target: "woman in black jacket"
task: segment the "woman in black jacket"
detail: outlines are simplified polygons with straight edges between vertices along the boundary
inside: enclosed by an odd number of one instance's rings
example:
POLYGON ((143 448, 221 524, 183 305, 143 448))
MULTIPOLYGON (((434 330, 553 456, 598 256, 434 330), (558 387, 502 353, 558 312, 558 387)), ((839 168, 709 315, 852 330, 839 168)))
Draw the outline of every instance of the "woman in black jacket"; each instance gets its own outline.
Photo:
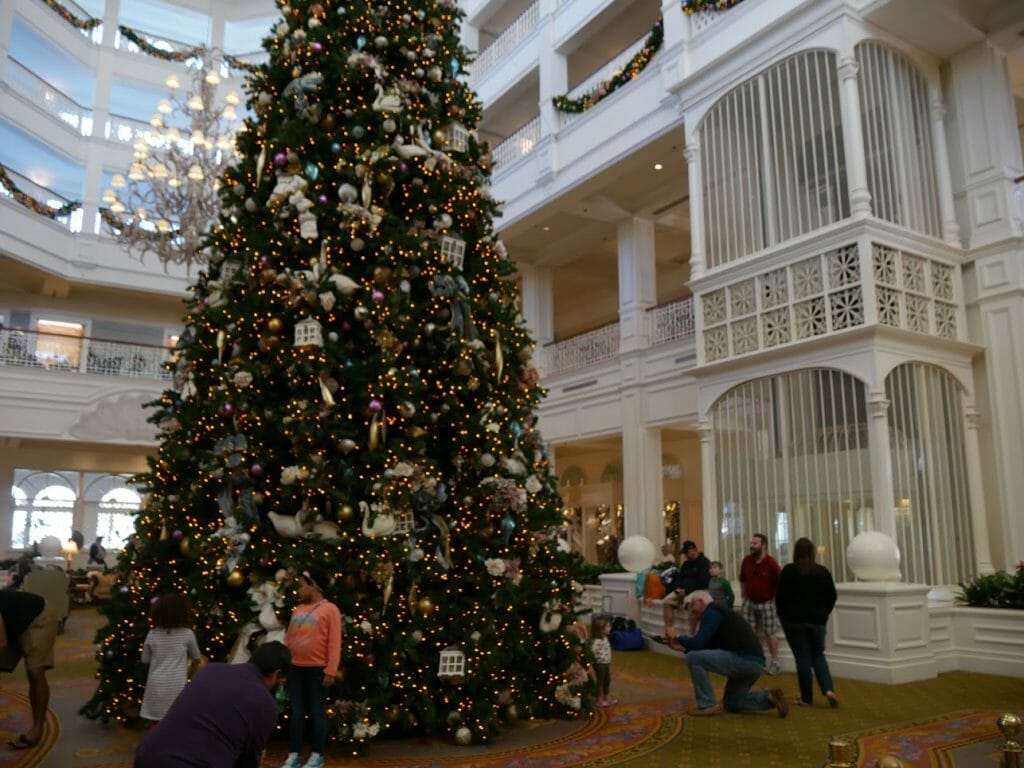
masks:
POLYGON ((832 575, 827 568, 815 562, 815 546, 811 540, 805 537, 796 541, 794 549, 794 562, 786 565, 782 570, 776 591, 776 611, 795 659, 800 690, 799 704, 811 705, 813 701, 812 671, 817 678, 819 686, 832 708, 838 707, 838 700, 833 690, 833 682, 824 652, 827 620, 835 604, 837 595, 832 575))

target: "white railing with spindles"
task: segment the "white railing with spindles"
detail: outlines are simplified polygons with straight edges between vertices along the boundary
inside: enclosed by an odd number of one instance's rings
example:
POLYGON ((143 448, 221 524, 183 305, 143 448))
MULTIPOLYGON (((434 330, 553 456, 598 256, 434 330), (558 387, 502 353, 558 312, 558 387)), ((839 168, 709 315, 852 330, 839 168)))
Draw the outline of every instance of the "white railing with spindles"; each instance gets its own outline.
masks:
POLYGON ((128 343, 85 337, 77 339, 24 329, 0 328, 0 366, 36 368, 62 372, 163 380, 170 379, 170 373, 162 367, 172 353, 169 349, 161 346, 128 343), (63 344, 69 341, 80 343, 75 353, 69 354, 63 344), (62 346, 48 349, 47 340, 60 339, 62 346))
MULTIPOLYGON (((629 62, 643 47, 651 32, 646 32, 643 36, 626 47, 599 69, 593 73, 567 93, 567 99, 575 100, 587 95, 596 94, 608 80, 623 69, 629 62)), ((569 124, 585 113, 562 113, 562 126, 569 124)))
POLYGON ((576 335, 567 339, 549 344, 542 348, 543 354, 542 363, 545 375, 550 376, 578 369, 609 360, 618 355, 620 347, 620 323, 613 323, 608 325, 576 335))
POLYGON ((80 105, 72 99, 59 91, 14 59, 9 59, 6 68, 6 82, 14 91, 57 117, 83 136, 92 135, 93 122, 91 109, 80 105))
POLYGON ((539 20, 539 2, 535 2, 518 17, 488 46, 478 54, 476 59, 469 67, 471 83, 476 81, 489 71, 505 56, 509 53, 526 37, 537 27, 539 20))
POLYGON ((493 164, 496 171, 504 166, 508 165, 530 153, 540 138, 540 120, 539 116, 518 129, 511 135, 495 147, 492 152, 493 164))

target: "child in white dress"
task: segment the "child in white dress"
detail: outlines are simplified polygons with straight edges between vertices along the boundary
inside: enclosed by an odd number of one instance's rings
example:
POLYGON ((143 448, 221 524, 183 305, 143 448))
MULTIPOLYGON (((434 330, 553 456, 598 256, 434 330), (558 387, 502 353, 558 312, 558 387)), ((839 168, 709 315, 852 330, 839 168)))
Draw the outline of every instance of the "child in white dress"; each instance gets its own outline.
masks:
POLYGON ((595 670, 599 697, 596 702, 597 706, 604 707, 616 704, 618 700, 609 694, 611 677, 611 648, 609 637, 611 630, 611 621, 606 617, 601 616, 593 618, 591 648, 595 658, 595 670))
POLYGON ((152 628, 145 639, 142 657, 142 662, 150 665, 140 714, 142 718, 159 722, 187 683, 189 664, 199 660, 200 654, 196 638, 190 625, 190 609, 187 600, 179 594, 169 593, 158 598, 151 611, 152 628))

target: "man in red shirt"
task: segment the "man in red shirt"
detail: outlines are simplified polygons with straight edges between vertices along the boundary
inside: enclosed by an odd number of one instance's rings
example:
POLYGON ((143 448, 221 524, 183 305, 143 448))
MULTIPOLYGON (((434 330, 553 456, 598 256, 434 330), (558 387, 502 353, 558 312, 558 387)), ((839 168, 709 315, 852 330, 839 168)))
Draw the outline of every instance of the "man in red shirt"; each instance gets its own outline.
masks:
POLYGON ((742 561, 740 575, 741 593, 743 597, 743 615, 758 634, 764 637, 772 658, 766 668, 766 673, 772 675, 777 674, 780 668, 778 659, 779 645, 777 634, 780 628, 774 605, 776 586, 780 577, 781 569, 777 561, 767 553, 768 544, 766 535, 759 533, 753 535, 750 544, 750 552, 742 561))

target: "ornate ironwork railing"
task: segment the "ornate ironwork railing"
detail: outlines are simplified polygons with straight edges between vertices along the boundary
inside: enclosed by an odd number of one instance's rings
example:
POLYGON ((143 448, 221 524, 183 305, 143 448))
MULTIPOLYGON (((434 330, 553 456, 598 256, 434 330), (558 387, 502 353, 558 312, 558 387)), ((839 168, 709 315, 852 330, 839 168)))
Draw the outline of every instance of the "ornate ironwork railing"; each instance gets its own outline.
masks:
POLYGON ((76 337, 17 328, 2 328, 0 332, 0 365, 99 375, 165 380, 170 379, 171 373, 164 369, 164 363, 170 359, 171 350, 162 346, 121 342, 89 337, 76 337))

